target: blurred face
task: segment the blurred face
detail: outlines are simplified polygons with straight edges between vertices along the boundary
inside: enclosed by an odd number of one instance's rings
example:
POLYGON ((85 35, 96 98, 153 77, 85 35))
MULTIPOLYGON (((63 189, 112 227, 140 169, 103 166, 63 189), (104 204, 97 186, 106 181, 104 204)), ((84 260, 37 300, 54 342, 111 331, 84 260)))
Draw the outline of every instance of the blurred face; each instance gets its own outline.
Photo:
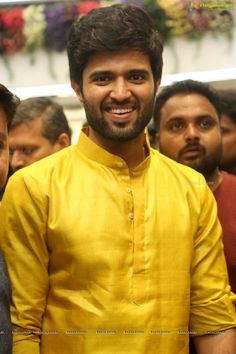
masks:
POLYGON ((181 163, 191 167, 200 172, 206 177, 212 174, 218 166, 220 161, 222 148, 221 135, 218 116, 214 106, 210 103, 206 97, 198 94, 179 94, 173 96, 166 102, 161 110, 159 141, 160 152, 181 163))
POLYGON ((134 139, 142 133, 145 127, 151 118, 153 110, 153 103, 156 89, 160 82, 154 84, 153 76, 148 56, 137 51, 131 50, 132 51, 107 52, 96 53, 90 57, 83 73, 83 92, 81 92, 76 84, 72 82, 72 85, 83 103, 92 134, 93 139, 101 146, 106 146, 106 141, 125 142, 134 139))
POLYGON ((7 127, 6 116, 4 111, 1 106, 0 109, 0 189, 2 188, 5 182, 7 177, 9 160, 8 141, 8 136, 7 127))
POLYGON ((15 127, 10 129, 9 136, 10 160, 10 164, 14 172, 17 170, 29 165, 53 153, 58 150, 58 145, 57 143, 53 145, 49 140, 42 135, 42 119, 35 119, 33 120, 22 123, 15 127))
POLYGON ((236 173, 236 124, 232 122, 232 120, 226 115, 224 113, 221 117, 222 138, 223 144, 223 153, 221 163, 221 168, 223 169, 232 170, 232 172, 236 173))

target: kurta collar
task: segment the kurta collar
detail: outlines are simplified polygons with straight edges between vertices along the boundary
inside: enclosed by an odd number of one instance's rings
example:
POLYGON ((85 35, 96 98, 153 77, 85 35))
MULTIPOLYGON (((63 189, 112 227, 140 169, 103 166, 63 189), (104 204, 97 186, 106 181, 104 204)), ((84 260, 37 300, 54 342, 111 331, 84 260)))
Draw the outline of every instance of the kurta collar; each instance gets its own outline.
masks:
MULTIPOLYGON (((88 136, 88 129, 84 128, 80 133, 79 139, 77 143, 77 146, 80 152, 81 152, 88 158, 96 162, 104 165, 111 168, 120 170, 123 169, 127 171, 128 167, 125 161, 121 157, 114 155, 110 153, 93 142, 88 136)), ((145 148, 148 153, 148 155, 146 159, 133 170, 134 171, 144 170, 148 166, 150 162, 150 146, 146 132, 145 134, 145 148)))

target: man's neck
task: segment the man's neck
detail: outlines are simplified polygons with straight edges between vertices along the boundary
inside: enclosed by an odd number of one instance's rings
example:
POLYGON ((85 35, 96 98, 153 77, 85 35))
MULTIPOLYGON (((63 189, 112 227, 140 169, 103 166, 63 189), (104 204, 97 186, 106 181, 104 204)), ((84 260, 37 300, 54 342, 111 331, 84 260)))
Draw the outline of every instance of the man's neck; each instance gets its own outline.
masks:
POLYGON ((215 169, 213 173, 207 176, 205 176, 206 182, 207 180, 208 185, 213 192, 215 191, 222 181, 222 175, 219 170, 218 168, 216 169, 215 169))

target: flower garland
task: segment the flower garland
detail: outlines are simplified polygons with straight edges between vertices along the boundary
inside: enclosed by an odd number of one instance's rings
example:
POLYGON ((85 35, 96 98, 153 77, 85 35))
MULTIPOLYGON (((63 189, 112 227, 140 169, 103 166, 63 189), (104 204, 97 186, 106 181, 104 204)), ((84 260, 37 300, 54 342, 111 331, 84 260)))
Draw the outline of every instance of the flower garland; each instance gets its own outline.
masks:
POLYGON ((73 22, 75 18, 75 13, 77 15, 76 6, 72 4, 67 6, 60 4, 56 6, 49 6, 45 8, 45 19, 47 24, 44 35, 45 43, 46 47, 57 52, 62 52, 66 47, 66 40, 67 32, 69 28, 73 22))
POLYGON ((55 3, 46 5, 31 5, 19 7, 14 7, 10 6, 2 8, 0 6, 0 55, 7 55, 19 52, 25 52, 32 55, 37 49, 53 50, 59 52, 65 50, 66 46, 66 35, 69 28, 77 16, 82 15, 88 12, 93 8, 101 6, 98 1, 69 2, 65 0, 65 3, 56 3, 56 0, 55 3))
POLYGON ((131 0, 105 1, 93 0, 75 1, 55 2, 51 4, 39 5, 32 5, 17 7, 8 6, 0 7, 0 55, 11 55, 18 52, 34 53, 38 49, 52 50, 58 52, 64 51, 66 47, 66 35, 69 28, 77 16, 85 14, 94 8, 117 2, 122 3, 132 3, 138 6, 145 8, 152 18, 157 29, 160 33, 165 43, 178 36, 184 36, 191 39, 200 39, 205 33, 210 32, 215 35, 222 34, 232 39, 232 34, 234 23, 234 18, 232 9, 233 5, 228 0, 224 3, 219 3, 219 5, 225 4, 225 7, 213 7, 218 3, 210 0, 206 3, 198 0, 193 1, 187 0, 131 0))
POLYGON ((158 2, 163 10, 164 9, 168 18, 166 22, 166 28, 169 28, 172 37, 181 36, 190 39, 200 39, 207 33, 211 33, 215 36, 219 34, 224 35, 229 39, 232 39, 232 35, 233 31, 235 10, 233 1, 227 0, 224 2, 219 2, 215 0, 202 1, 198 0, 193 1, 187 0, 158 0, 158 2))
POLYGON ((23 30, 23 23, 22 8, 15 7, 9 11, 0 11, 0 54, 12 54, 22 49, 24 45, 23 30))
POLYGON ((25 48, 26 52, 32 53, 33 52, 38 48, 43 47, 44 43, 44 33, 47 26, 46 20, 44 12, 45 10, 45 6, 43 5, 32 5, 27 7, 22 11, 22 12, 24 24, 23 31, 23 35, 25 39, 25 48))

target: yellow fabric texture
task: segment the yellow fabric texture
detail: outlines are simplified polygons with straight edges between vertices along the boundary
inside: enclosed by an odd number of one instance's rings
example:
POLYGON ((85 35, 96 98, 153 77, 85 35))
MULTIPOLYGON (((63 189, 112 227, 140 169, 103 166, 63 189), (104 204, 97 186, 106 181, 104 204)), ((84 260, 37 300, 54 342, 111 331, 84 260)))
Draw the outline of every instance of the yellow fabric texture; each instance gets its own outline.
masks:
POLYGON ((221 228, 217 218, 216 203, 202 176, 188 167, 176 163, 152 149, 143 163, 131 171, 120 157, 112 155, 95 144, 82 131, 77 145, 71 146, 16 173, 10 180, 2 202, 0 232, 2 249, 6 258, 12 286, 13 297, 11 310, 14 329, 14 354, 155 354, 188 354, 189 333, 200 335, 210 331, 220 331, 236 326, 236 318, 233 303, 235 296, 230 292, 221 238, 221 228))

